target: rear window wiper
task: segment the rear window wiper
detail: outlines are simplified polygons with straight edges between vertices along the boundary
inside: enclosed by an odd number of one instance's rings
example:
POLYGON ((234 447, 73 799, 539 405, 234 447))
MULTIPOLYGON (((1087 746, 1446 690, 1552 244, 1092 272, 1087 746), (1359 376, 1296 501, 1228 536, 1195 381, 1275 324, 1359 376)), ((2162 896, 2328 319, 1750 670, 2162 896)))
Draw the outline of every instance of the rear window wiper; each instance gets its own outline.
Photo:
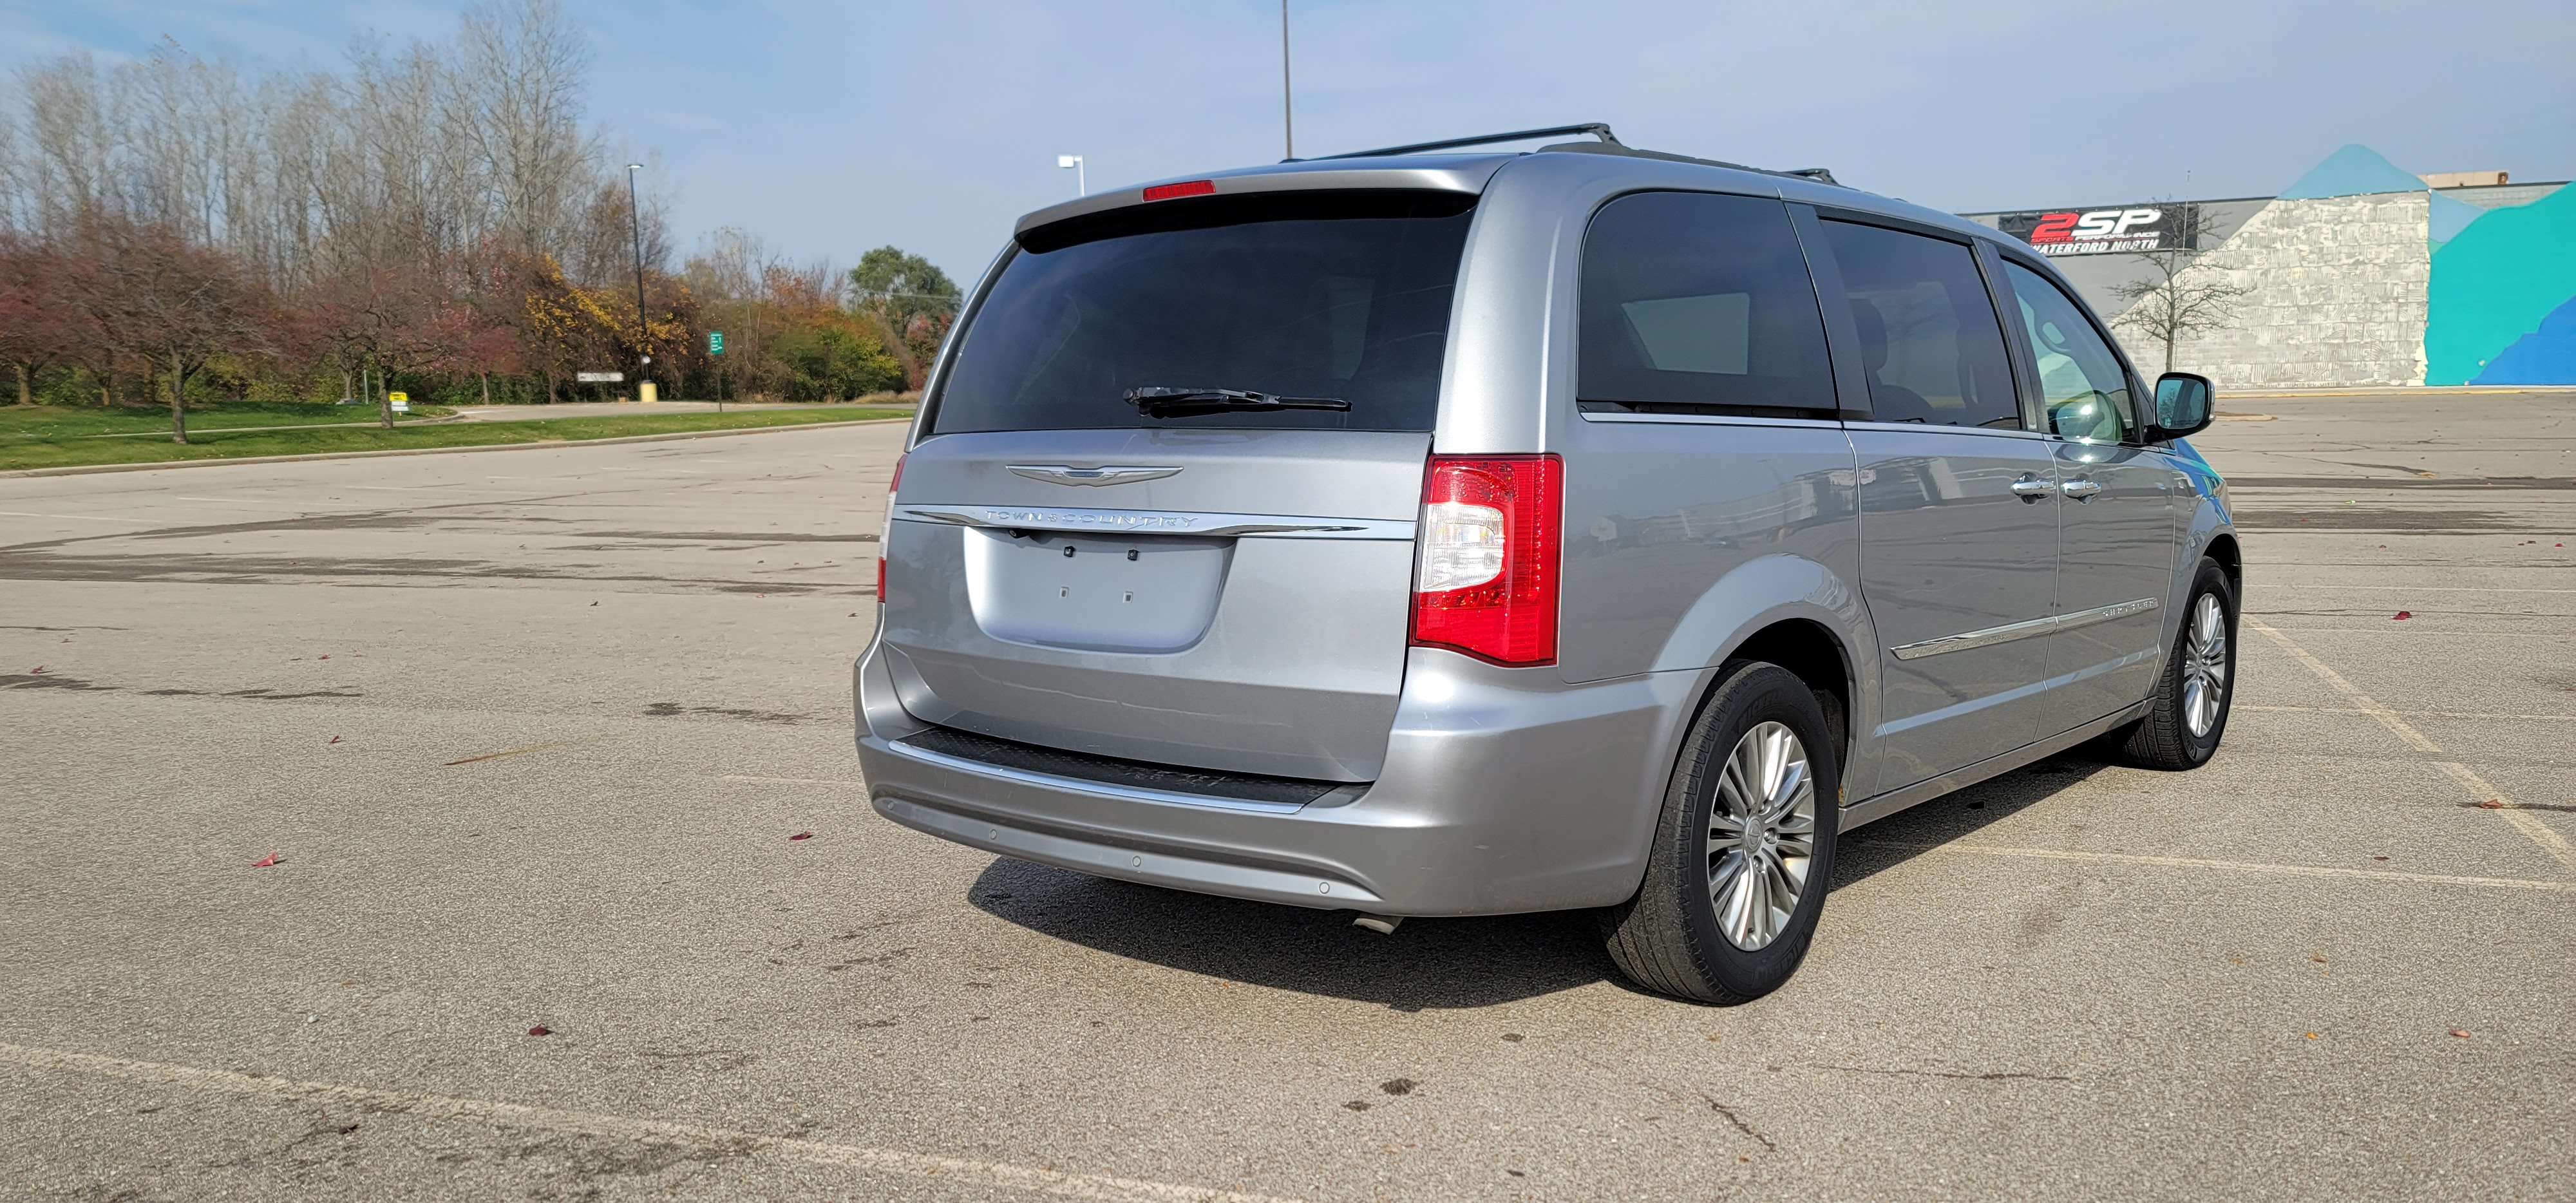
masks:
POLYGON ((1311 410, 1347 411, 1352 407, 1347 400, 1334 398, 1289 397, 1247 390, 1204 388, 1141 387, 1129 390, 1124 399, 1149 417, 1179 416, 1232 411, 1311 410))

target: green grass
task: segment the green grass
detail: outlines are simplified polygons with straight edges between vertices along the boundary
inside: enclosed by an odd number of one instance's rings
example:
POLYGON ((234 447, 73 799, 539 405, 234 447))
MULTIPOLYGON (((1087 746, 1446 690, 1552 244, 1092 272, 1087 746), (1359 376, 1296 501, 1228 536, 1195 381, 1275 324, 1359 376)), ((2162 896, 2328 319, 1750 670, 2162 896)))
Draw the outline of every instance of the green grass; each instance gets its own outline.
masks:
MULTIPOLYGON (((25 419, 26 412, 0 407, 0 470, 381 450, 565 442, 639 435, 756 428, 910 416, 909 408, 818 406, 811 409, 772 410, 453 423, 401 427, 392 431, 356 424, 324 429, 233 431, 198 424, 198 411, 190 412, 191 444, 179 445, 163 439, 83 437, 122 432, 64 422, 65 434, 25 419)), ((221 410, 234 426, 284 425, 274 407, 257 421, 238 420, 251 406, 226 406, 221 410)), ((118 411, 103 411, 113 423, 118 411)), ((314 411, 339 407, 311 406, 314 411)))
MULTIPOLYGON (((171 421, 166 406, 38 406, 0 406, 0 448, 29 440, 160 433, 166 436, 171 421)), ((367 423, 378 420, 375 407, 292 402, 221 402, 190 407, 187 420, 191 431, 275 425, 367 423)), ((445 417, 455 411, 438 407, 415 404, 410 419, 445 417)))

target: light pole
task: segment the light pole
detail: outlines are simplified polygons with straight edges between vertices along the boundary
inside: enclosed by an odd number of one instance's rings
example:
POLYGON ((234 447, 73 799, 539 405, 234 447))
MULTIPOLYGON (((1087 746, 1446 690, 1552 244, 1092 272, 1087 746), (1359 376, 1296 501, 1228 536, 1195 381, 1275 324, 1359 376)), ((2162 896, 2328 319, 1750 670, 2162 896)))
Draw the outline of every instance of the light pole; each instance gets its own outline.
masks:
POLYGON ((642 165, 630 163, 627 167, 630 190, 630 213, 638 304, 638 338, 641 361, 639 368, 637 398, 642 400, 651 362, 649 338, 649 323, 645 306, 645 292, 642 268, 640 233, 640 209, 637 202, 636 175, 642 165))
POLYGON ((1078 196, 1087 196, 1087 185, 1085 179, 1085 165, 1083 156, 1071 155, 1058 155, 1058 165, 1060 169, 1072 169, 1077 171, 1078 196))
POLYGON ((1293 93, 1291 85, 1288 0, 1281 0, 1283 104, 1283 128, 1285 143, 1285 159, 1294 161, 1293 118, 1293 93))

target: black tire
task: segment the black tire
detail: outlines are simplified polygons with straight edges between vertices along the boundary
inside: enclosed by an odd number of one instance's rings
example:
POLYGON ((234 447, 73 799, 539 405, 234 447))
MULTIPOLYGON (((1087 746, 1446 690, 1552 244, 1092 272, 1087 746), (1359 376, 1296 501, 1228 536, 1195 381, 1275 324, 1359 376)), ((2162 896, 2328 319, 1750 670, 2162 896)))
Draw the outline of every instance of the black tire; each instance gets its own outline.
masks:
MULTIPOLYGON (((1799 677, 1776 665, 1756 661, 1729 664, 1692 724, 1672 775, 1643 882, 1634 897, 1601 913, 1608 953, 1624 974, 1647 989, 1686 999, 1721 1004, 1745 1003, 1775 990, 1792 976, 1809 948, 1831 877, 1840 797, 1838 751, 1819 699, 1799 677), (1765 942, 1749 950, 1731 935, 1712 894, 1713 874, 1726 863, 1766 865, 1759 857, 1727 863, 1715 848, 1721 825, 1735 821, 1717 813, 1729 762, 1753 732, 1776 740, 1765 724, 1784 726, 1803 752, 1814 820, 1796 902, 1765 942)), ((1793 823, 1759 825, 1761 830, 1778 830, 1781 850, 1794 847, 1793 823)), ((1766 905, 1760 913, 1767 919, 1782 912, 1766 905)))
POLYGON ((2232 702, 2238 614, 2234 592, 2221 566, 2206 557, 2199 564, 2173 647, 2169 650, 2146 716, 2117 736, 2119 759, 2134 766, 2167 771, 2191 770, 2209 762, 2222 740, 2232 702), (2202 643, 2205 598, 2216 609, 2219 644, 2212 656, 2202 643), (2198 684, 2202 692, 2196 698, 2193 685, 2198 684))

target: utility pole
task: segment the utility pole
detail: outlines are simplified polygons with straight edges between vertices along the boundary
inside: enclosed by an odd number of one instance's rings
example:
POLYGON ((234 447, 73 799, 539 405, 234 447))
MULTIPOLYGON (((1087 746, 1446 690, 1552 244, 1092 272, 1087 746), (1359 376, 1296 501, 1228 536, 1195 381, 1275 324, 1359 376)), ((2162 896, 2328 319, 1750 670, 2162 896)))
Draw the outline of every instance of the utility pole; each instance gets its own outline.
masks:
POLYGON ((649 322, 646 311, 640 237, 640 209, 637 202, 636 172, 640 170, 640 164, 629 164, 630 212, 638 305, 638 338, 641 361, 639 368, 637 398, 643 400, 643 390, 647 386, 651 361, 649 337, 649 322))
POLYGON ((1288 0, 1281 0, 1283 104, 1283 126, 1285 145, 1285 159, 1295 160, 1293 129, 1293 90, 1291 85, 1289 23, 1288 0))

